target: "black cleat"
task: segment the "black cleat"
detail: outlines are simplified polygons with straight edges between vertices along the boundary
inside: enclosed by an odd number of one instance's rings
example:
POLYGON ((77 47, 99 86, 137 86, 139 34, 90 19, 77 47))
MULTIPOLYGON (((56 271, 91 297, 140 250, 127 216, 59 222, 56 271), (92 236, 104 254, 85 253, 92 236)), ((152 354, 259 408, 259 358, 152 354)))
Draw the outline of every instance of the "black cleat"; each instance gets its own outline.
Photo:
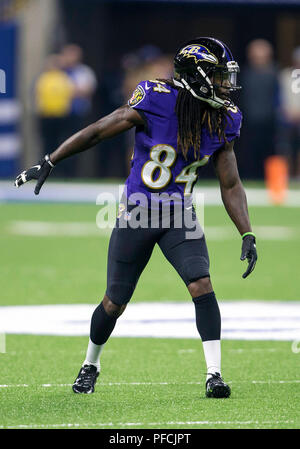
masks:
POLYGON ((231 389, 230 388, 223 380, 219 373, 216 373, 211 375, 211 377, 207 380, 206 385, 206 397, 213 398, 225 398, 229 397, 231 393, 231 389))
POLYGON ((90 394, 94 392, 94 387, 97 380, 98 375, 99 377, 99 372, 97 372, 97 368, 93 365, 84 365, 80 370, 76 380, 75 381, 72 387, 74 393, 79 393, 90 394))

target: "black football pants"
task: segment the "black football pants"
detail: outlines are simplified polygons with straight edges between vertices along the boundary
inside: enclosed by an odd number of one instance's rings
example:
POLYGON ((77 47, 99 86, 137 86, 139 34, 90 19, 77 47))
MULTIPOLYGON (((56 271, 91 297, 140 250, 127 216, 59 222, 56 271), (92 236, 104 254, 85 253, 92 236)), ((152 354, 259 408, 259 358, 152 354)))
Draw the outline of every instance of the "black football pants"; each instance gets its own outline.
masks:
MULTIPOLYGON (((149 209, 148 227, 131 228, 130 223, 130 215, 133 208, 129 205, 117 220, 111 235, 108 253, 107 276, 107 287, 106 294, 113 303, 120 305, 128 303, 132 296, 139 278, 150 258, 155 244, 158 244, 164 255, 176 270, 186 285, 198 279, 209 276, 209 258, 205 238, 198 221, 194 209, 191 212, 194 228, 191 228, 191 224, 186 225, 183 215, 185 210, 181 209, 182 219, 182 226, 177 228, 174 211, 170 216, 170 226, 165 227, 160 213, 157 228, 151 227, 151 213, 149 209)), ((163 271, 159 282, 163 281, 163 271)))

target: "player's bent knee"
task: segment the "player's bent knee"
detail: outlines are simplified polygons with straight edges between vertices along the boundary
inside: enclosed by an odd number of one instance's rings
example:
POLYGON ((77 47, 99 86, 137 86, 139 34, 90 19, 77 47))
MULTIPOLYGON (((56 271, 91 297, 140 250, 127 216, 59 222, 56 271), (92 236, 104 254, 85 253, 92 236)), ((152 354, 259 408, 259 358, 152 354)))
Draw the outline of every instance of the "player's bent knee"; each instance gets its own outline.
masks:
POLYGON ((196 255, 198 256, 185 257, 184 262, 184 266, 183 275, 187 286, 199 280, 200 279, 209 278, 209 261, 208 257, 200 255, 196 255))
POLYGON ((115 303, 108 298, 109 297, 105 295, 103 301, 102 300, 103 306, 107 314, 112 317, 117 318, 123 313, 127 305, 128 304, 124 304, 120 305, 115 303))
POLYGON ((213 291, 213 288, 209 277, 204 277, 192 282, 188 285, 188 289, 192 297, 192 298, 196 298, 202 295, 209 293, 213 291))
POLYGON ((126 305, 130 300, 133 294, 135 288, 135 284, 131 283, 109 281, 108 285, 105 296, 106 295, 110 300, 111 297, 111 301, 113 304, 120 305, 126 305))

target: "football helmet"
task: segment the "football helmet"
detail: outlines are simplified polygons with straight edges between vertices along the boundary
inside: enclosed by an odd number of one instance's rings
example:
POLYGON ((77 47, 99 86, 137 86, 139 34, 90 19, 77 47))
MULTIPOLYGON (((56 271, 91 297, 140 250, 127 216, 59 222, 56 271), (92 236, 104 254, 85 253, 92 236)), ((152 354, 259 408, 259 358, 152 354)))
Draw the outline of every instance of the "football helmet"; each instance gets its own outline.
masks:
POLYGON ((239 64, 234 60, 231 52, 227 45, 217 39, 210 37, 199 37, 185 43, 177 52, 174 59, 174 81, 175 85, 185 88, 197 99, 207 102, 214 108, 227 107, 232 104, 231 100, 225 95, 217 95, 217 89, 221 87, 227 90, 227 93, 240 89, 241 87, 237 85, 237 75, 239 71, 239 64))

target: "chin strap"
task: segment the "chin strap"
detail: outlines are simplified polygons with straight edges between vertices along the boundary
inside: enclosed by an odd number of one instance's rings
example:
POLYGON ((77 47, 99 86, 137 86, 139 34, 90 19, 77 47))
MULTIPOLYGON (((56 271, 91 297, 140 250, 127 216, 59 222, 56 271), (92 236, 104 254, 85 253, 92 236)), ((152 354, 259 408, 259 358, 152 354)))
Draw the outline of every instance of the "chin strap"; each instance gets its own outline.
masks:
MULTIPOLYGON (((231 101, 229 100, 223 100, 219 97, 216 96, 212 85, 209 79, 205 77, 206 81, 209 83, 212 88, 213 93, 213 97, 207 98, 197 95, 195 92, 187 82, 182 77, 180 81, 173 79, 173 81, 176 86, 184 88, 190 92, 192 96, 202 101, 207 102, 211 106, 216 109, 218 109, 222 107, 223 106, 227 107, 231 105, 231 101)), ((203 71, 204 75, 206 74, 203 71)), ((201 72, 200 73, 203 75, 201 72)))

